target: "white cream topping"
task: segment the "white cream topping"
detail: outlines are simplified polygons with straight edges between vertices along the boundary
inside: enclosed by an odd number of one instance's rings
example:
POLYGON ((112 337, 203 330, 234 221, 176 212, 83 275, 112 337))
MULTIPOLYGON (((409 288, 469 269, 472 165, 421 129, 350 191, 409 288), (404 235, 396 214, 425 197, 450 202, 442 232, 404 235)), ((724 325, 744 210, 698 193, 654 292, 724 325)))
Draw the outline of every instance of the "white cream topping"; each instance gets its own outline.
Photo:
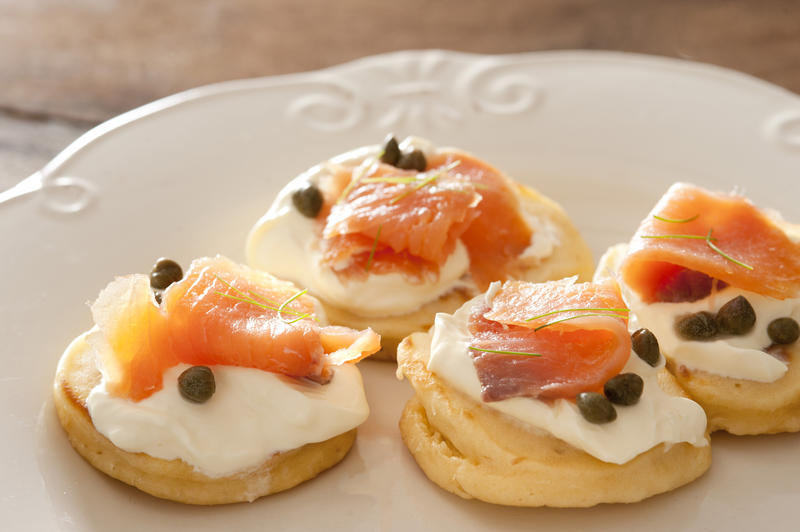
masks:
POLYGON ((523 217, 527 223, 533 230, 533 234, 529 245, 520 255, 520 259, 527 260, 537 263, 543 259, 552 255, 556 247, 560 245, 560 240, 559 231, 556 225, 548 219, 544 219, 534 216, 527 212, 523 211, 523 217))
MULTIPOLYGON (((645 303, 619 278, 619 283, 624 299, 631 310, 631 327, 643 327, 652 331, 658 340, 661 350, 677 363, 694 370, 700 370, 721 376, 763 382, 774 382, 787 372, 787 364, 762 350, 772 343, 767 332, 767 326, 774 319, 788 316, 800 322, 800 298, 780 300, 729 286, 699 301, 679 303, 645 303), (756 314, 756 324, 749 333, 739 336, 724 336, 712 341, 690 341, 679 336, 674 325, 680 317, 701 311, 716 313, 723 304, 740 295, 744 296, 751 304, 756 314)), ((621 244, 609 249, 601 259, 598 270, 617 271, 627 249, 627 245, 621 244)))
POLYGON ((87 399, 87 406, 95 428, 119 448, 131 452, 142 452, 154 457, 169 460, 178 458, 210 477, 222 477, 256 467, 275 453, 297 448, 308 443, 323 441, 353 429, 365 421, 369 413, 359 369, 350 364, 337 367, 332 380, 324 385, 303 382, 257 369, 231 366, 212 366, 217 390, 205 404, 190 403, 180 395, 177 382, 179 374, 191 366, 180 364, 165 371, 163 389, 138 402, 112 396, 107 392, 104 380, 92 390, 87 399))
MULTIPOLYGON (((330 303, 365 317, 381 317, 408 314, 458 288, 474 289, 474 284, 469 278, 469 259, 465 246, 458 240, 455 250, 440 269, 438 278, 430 278, 417 282, 409 282, 401 273, 371 274, 364 279, 343 280, 330 269, 321 265, 322 252, 315 228, 315 220, 303 217, 292 204, 291 194, 307 182, 318 183, 321 176, 327 172, 330 165, 362 166, 367 167, 375 162, 381 151, 380 146, 368 146, 345 153, 310 169, 293 180, 283 188, 268 211, 254 226, 248 238, 246 251, 248 263, 252 266, 293 281, 309 289, 310 293, 330 303)), ((532 242, 520 257, 528 259, 540 260, 550 255, 558 244, 557 230, 551 223, 527 214, 525 218, 533 230, 532 242)), ((429 141, 414 137, 409 137, 400 143, 401 150, 419 149, 428 157, 434 156, 438 150, 429 141)))
POLYGON ((500 284, 495 282, 486 295, 478 296, 465 304, 453 315, 438 313, 434 323, 429 369, 456 389, 486 406, 509 416, 532 428, 545 431, 579 449, 603 461, 616 464, 626 463, 642 453, 661 443, 671 444, 685 442, 700 447, 708 444, 705 434, 706 417, 701 407, 689 399, 669 395, 658 386, 657 371, 664 363, 662 358, 658 367, 653 368, 632 353, 622 372, 636 372, 644 381, 644 389, 638 404, 630 406, 615 406, 618 416, 615 421, 601 425, 590 423, 583 418, 574 402, 560 398, 550 404, 531 398, 517 397, 494 402, 482 402, 481 388, 468 346, 471 338, 466 324, 473 306, 483 301, 490 302, 500 284))

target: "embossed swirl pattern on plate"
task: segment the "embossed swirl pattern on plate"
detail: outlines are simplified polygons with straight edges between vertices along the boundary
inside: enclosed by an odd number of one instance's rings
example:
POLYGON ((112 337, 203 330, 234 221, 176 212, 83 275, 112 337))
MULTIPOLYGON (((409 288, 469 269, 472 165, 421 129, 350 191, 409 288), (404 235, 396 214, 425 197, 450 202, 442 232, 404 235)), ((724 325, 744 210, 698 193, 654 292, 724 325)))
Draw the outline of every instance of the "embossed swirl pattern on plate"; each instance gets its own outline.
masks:
POLYGON ((536 107, 543 100, 543 90, 537 80, 523 69, 523 65, 506 61, 492 60, 477 62, 475 67, 466 72, 462 82, 458 83, 457 86, 474 109, 480 112, 502 115, 522 114, 536 107))
POLYGON ((289 118, 301 120, 310 128, 325 132, 334 132, 348 129, 362 122, 366 112, 366 103, 355 87, 337 78, 335 78, 308 83, 314 87, 314 92, 305 93, 294 99, 288 106, 286 111, 289 118))
MULTIPOLYGON (((431 51, 418 54, 387 57, 382 64, 366 70, 369 75, 369 93, 361 91, 358 84, 347 84, 343 79, 330 77, 313 84, 313 92, 304 92, 288 105, 287 113, 290 118, 298 119, 311 128, 321 131, 343 130, 362 125, 373 125, 380 129, 407 128, 411 131, 455 127, 466 119, 468 114, 478 113, 504 115, 520 114, 532 110, 542 99, 543 91, 538 81, 518 63, 507 59, 487 58, 476 63, 460 61, 440 51, 431 51)), ((347 76, 357 78, 363 71, 347 76)))
POLYGON ((765 123, 764 132, 767 139, 793 149, 800 150, 800 109, 782 111, 771 118, 765 123))
POLYGON ((92 202, 97 194, 94 186, 84 179, 78 177, 64 176, 50 178, 45 178, 41 189, 43 207, 53 212, 61 214, 74 214, 87 208, 92 202))

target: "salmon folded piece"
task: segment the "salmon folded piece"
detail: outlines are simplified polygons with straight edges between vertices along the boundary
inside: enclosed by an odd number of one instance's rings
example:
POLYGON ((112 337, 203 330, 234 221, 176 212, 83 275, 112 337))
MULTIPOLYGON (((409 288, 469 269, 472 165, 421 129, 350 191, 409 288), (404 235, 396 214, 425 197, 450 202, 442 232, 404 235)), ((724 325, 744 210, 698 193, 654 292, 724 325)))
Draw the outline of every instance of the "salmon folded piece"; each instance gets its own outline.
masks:
POLYGON ((645 303, 695 301, 709 295, 716 280, 718 290, 729 285, 782 300, 800 295, 800 242, 793 241, 776 222, 743 197, 735 194, 716 194, 688 184, 678 183, 671 187, 641 224, 631 241, 627 255, 620 268, 623 281, 634 290, 645 303))
POLYGON ((234 263, 221 257, 194 260, 183 279, 169 286, 160 305, 154 300, 147 276, 135 275, 118 278, 106 287, 92 306, 92 312, 100 333, 93 341, 103 343, 98 350, 110 393, 136 401, 146 398, 162 388, 162 377, 165 370, 180 363, 196 365, 223 365, 249 367, 293 377, 325 382, 331 378, 331 366, 359 360, 379 350, 381 338, 370 329, 359 331, 343 327, 324 326, 315 316, 318 304, 315 299, 298 291, 294 285, 234 263))
POLYGON ((515 281, 507 281, 494 296, 491 306, 479 305, 474 308, 467 325, 473 339, 470 346, 484 401, 497 401, 518 396, 542 399, 573 398, 584 391, 602 391, 604 383, 621 371, 631 354, 631 342, 627 327, 627 309, 615 284, 611 281, 603 284, 575 283, 574 278, 537 284, 515 281))
POLYGON ((522 214, 519 201, 508 179, 490 165, 465 153, 443 151, 430 159, 423 173, 400 169, 378 162, 362 175, 356 176, 334 174, 321 183, 326 201, 319 217, 325 221, 322 232, 325 264, 345 278, 363 278, 369 273, 380 274, 394 272, 403 273, 410 279, 420 279, 429 274, 435 275, 453 252, 459 238, 465 246, 470 260, 470 272, 479 289, 484 290, 490 282, 509 277, 508 267, 530 244, 532 233, 522 214))

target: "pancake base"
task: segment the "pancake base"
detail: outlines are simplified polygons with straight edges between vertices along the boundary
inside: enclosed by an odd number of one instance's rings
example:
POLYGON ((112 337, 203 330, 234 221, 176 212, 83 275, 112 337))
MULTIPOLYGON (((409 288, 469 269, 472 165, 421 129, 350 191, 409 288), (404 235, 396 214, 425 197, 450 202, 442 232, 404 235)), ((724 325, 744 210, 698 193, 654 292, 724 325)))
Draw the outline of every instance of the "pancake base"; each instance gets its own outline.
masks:
MULTIPOLYGON (((532 216, 548 220, 558 228, 560 243, 555 246, 551 255, 541 260, 520 264, 521 272, 516 278, 532 282, 541 282, 577 275, 580 281, 588 281, 591 277, 594 267, 592 255, 587 245, 564 211, 558 204, 534 190, 518 184, 517 186, 521 197, 523 211, 532 216)), ((431 328, 436 312, 454 313, 461 305, 478 294, 466 289, 456 289, 423 306, 417 311, 404 315, 385 317, 362 317, 346 309, 332 305, 322 300, 328 318, 331 323, 360 330, 370 327, 381 336, 382 349, 369 358, 373 360, 396 360, 396 347, 401 340, 413 332, 426 331, 431 328)))
MULTIPOLYGON (((711 446, 695 447, 685 442, 669 446, 661 444, 620 465, 603 462, 544 431, 529 427, 458 392, 427 370, 430 348, 430 334, 417 333, 403 340, 398 347, 399 370, 408 378, 416 392, 403 411, 399 425, 404 442, 427 477, 446 490, 466 499, 475 498, 490 503, 514 506, 589 507, 601 503, 636 502, 656 494, 669 491, 696 479, 709 468, 711 461, 711 446)), ((684 395, 667 371, 659 372, 659 385, 670 394, 684 395)))
POLYGON ((296 449, 276 454, 254 468, 228 476, 216 478, 205 476, 180 459, 164 460, 141 453, 127 452, 117 447, 95 429, 86 406, 86 400, 90 392, 102 379, 95 364, 94 355, 85 342, 83 335, 70 344, 60 361, 54 383, 54 401, 58 417, 72 445, 80 455, 101 472, 154 496, 188 504, 207 505, 252 501, 262 496, 285 490, 312 478, 341 461, 350 449, 355 439, 356 428, 322 442, 308 444, 296 449))
POLYGON ((702 406, 706 412, 711 431, 723 430, 735 435, 746 435, 769 434, 800 431, 800 349, 795 345, 788 352, 788 368, 784 376, 773 382, 766 383, 725 377, 702 371, 691 370, 667 357, 667 367, 673 374, 680 385, 692 399, 702 406))
MULTIPOLYGON (((687 394, 706 411, 710 431, 723 430, 735 435, 753 435, 800 431, 800 341, 787 348, 787 371, 780 379, 769 383, 726 377, 704 371, 687 368, 664 351, 666 366, 687 394)), ((619 265, 627 252, 627 244, 618 244, 609 248, 600 259, 595 276, 595 281, 619 272, 619 265)), ((797 231, 789 224, 782 224, 786 231, 797 231)))

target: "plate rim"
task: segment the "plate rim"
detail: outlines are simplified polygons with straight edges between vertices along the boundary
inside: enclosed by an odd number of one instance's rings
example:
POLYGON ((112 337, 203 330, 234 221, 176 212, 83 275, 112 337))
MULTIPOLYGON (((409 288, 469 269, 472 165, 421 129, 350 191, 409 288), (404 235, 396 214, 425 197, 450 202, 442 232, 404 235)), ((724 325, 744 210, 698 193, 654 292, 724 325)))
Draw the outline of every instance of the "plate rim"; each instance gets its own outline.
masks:
POLYGON ((437 53, 444 58, 476 61, 487 60, 510 60, 519 63, 525 61, 546 63, 551 62, 581 62, 630 64, 667 70, 688 72, 697 75, 720 79, 731 83, 748 85, 757 90, 773 92, 776 96, 794 98, 800 105, 800 94, 750 74, 726 67, 704 62, 658 55, 608 50, 552 50, 498 54, 483 54, 441 49, 421 49, 417 50, 402 50, 367 56, 323 68, 282 74, 226 80, 194 87, 162 97, 119 114, 96 125, 78 137, 27 179, 37 179, 41 184, 54 174, 72 158, 98 140, 134 122, 181 105, 239 91, 264 89, 298 81, 307 77, 373 68, 388 61, 417 60, 437 53))

